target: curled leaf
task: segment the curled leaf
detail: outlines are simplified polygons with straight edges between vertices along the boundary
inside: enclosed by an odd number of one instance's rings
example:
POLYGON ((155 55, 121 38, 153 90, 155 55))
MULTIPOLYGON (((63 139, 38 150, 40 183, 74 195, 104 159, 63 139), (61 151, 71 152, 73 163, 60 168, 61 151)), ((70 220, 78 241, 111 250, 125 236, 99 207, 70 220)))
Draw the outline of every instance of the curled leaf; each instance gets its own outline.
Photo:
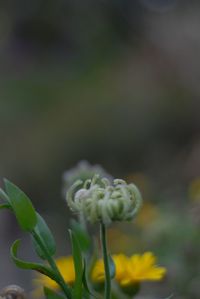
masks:
POLYGON ((18 250, 21 240, 16 240, 11 247, 10 252, 11 253, 11 257, 14 262, 19 268, 24 269, 28 269, 35 270, 45 275, 54 280, 56 280, 55 276, 52 270, 46 266, 42 265, 44 264, 29 262, 25 261, 18 258, 17 255, 18 250))

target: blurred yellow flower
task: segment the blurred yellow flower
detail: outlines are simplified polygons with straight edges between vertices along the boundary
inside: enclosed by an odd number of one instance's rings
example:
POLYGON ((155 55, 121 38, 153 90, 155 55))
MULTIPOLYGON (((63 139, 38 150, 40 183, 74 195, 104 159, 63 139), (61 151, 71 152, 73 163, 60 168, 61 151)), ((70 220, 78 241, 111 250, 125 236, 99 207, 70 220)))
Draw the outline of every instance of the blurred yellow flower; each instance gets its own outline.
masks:
POLYGON ((198 177, 192 181, 189 186, 189 197, 191 201, 196 202, 200 202, 200 177, 198 177))
POLYGON ((104 270, 104 264, 102 259, 98 260, 97 260, 91 273, 91 278, 94 283, 100 283, 104 282, 105 275, 104 270))
MULTIPOLYGON (((115 279, 122 288, 131 287, 143 281, 158 281, 162 279, 166 272, 166 269, 163 267, 158 267, 156 264, 156 258, 154 254, 150 252, 145 252, 143 255, 135 254, 129 257, 123 254, 118 254, 112 256, 116 269, 115 275, 115 279)), ((66 283, 70 285, 74 283, 75 279, 75 275, 74 264, 72 256, 66 257, 61 257, 56 260, 56 264, 66 283)), ((33 297, 37 297, 42 295, 42 288, 45 286, 51 289, 55 290, 59 290, 59 287, 56 282, 46 276, 41 274, 37 274, 37 278, 33 281, 36 288, 33 293, 33 297)), ((91 279, 93 283, 100 284, 104 282, 105 277, 103 260, 101 259, 96 261, 91 274, 91 279)))
POLYGON ((149 202, 145 202, 142 207, 140 213, 139 212, 137 219, 136 217, 135 223, 142 228, 148 227, 148 225, 156 221, 159 217, 159 211, 157 207, 151 203, 149 202))
MULTIPOLYGON (((122 254, 112 256, 116 269, 115 278, 121 287, 125 287, 130 286, 143 281, 158 281, 162 279, 166 273, 166 269, 163 267, 159 267, 155 264, 156 262, 156 258, 152 252, 146 252, 142 255, 136 254, 129 257, 122 254)), ((95 265, 93 269, 91 278, 94 283, 102 283, 104 280, 104 268, 102 260, 98 260, 95 265)))
POLYGON ((132 284, 143 281, 157 281, 161 280, 166 273, 166 269, 163 267, 159 267, 155 264, 156 262, 156 258, 154 254, 150 252, 146 252, 142 255, 136 254, 131 256, 126 264, 126 271, 123 276, 120 277, 119 282, 120 285, 123 286, 131 285, 132 284))
MULTIPOLYGON (((72 256, 69 256, 65 257, 61 257, 57 259, 56 260, 56 264, 66 283, 67 283, 70 285, 72 285, 74 283, 75 279, 75 272, 73 258, 72 256)), ((55 290, 59 290, 59 287, 57 283, 53 280, 46 276, 41 274, 37 274, 37 278, 33 280, 33 282, 36 288, 35 293, 36 296, 41 294, 41 288, 45 287, 44 286, 55 290)))
POLYGON ((117 254, 119 255, 114 255, 112 256, 115 266, 115 277, 116 281, 120 283, 123 278, 126 277, 127 273, 127 269, 129 262, 129 258, 123 254, 117 254))

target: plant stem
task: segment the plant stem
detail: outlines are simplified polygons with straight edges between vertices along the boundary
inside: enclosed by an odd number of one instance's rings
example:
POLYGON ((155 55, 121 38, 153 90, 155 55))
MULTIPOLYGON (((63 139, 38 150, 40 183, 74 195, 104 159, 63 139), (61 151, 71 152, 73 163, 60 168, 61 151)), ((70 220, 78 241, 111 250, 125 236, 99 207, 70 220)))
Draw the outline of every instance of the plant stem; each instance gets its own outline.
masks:
POLYGON ((32 234, 33 236, 40 247, 43 251, 46 257, 48 262, 55 274, 57 279, 57 282, 60 286, 64 293, 68 299, 71 299, 71 292, 67 285, 66 284, 54 260, 49 253, 48 250, 40 237, 33 229, 32 234))
POLYGON ((104 225, 101 221, 100 228, 100 235, 102 250, 104 264, 105 276, 105 299, 110 299, 111 297, 111 281, 109 265, 109 261, 107 249, 106 233, 106 229, 105 224, 104 225))

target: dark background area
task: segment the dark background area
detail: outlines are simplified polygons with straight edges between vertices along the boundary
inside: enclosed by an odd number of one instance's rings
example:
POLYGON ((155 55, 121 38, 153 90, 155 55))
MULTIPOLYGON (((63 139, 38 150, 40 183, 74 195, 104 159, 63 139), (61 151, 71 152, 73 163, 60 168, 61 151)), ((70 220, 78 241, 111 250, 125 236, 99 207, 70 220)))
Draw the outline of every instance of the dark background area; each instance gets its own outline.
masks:
MULTIPOLYGON (((197 180, 200 174, 200 86, 199 82, 200 74, 200 8, 199 1, 153 0, 118 0, 114 1, 98 0, 94 1, 66 0, 49 1, 42 0, 20 1, 1 1, 0 9, 0 174, 2 187, 4 176, 22 188, 32 199, 35 206, 46 218, 55 234, 58 242, 58 254, 65 254, 66 226, 69 222, 69 214, 61 193, 63 172, 73 167, 81 160, 87 160, 92 164, 100 164, 115 177, 136 179, 145 196, 164 211, 163 221, 173 218, 174 227, 168 227, 169 234, 166 238, 169 254, 167 260, 161 249, 160 260, 168 267, 168 260, 174 261, 186 242, 191 255, 185 266, 185 254, 175 267, 176 281, 168 278, 163 295, 177 292, 175 298, 199 299, 200 291, 197 284, 199 273, 193 271, 193 264, 199 264, 198 253, 193 252, 200 244, 195 243, 199 238, 197 226, 186 217, 194 210, 198 221, 200 216, 196 202, 194 207, 188 195, 188 191, 192 183, 197 180), (183 218, 188 230, 184 237, 180 231, 183 218), (141 176, 148 182, 147 192, 140 180, 141 176), (183 278, 176 276, 183 271, 192 274, 183 278), (180 243, 180 248, 173 249, 176 242, 180 243), (177 256, 169 255, 177 249, 177 256), (177 236, 169 237, 175 232, 177 227, 177 236), (194 239, 186 239, 194 234, 194 239)), ((27 289, 31 290, 31 274, 17 269, 9 259, 9 248, 13 240, 22 236, 24 244, 21 255, 29 259, 33 258, 28 237, 23 235, 18 228, 14 218, 10 213, 2 212, 0 216, 0 288, 10 283, 18 283, 27 289)), ((155 249, 158 243, 148 243, 148 238, 145 234, 146 245, 140 249, 155 249)), ((200 184, 195 192, 200 191, 200 184)))

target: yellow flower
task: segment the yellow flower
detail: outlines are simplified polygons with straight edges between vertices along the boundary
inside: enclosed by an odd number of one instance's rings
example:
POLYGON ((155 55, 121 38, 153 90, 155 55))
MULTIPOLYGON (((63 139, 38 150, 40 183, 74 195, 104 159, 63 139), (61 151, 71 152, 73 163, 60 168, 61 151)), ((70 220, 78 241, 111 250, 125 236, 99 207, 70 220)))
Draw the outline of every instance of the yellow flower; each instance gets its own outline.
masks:
MULTIPOLYGON (((156 257, 151 252, 147 252, 142 255, 136 254, 128 257, 123 254, 113 255, 112 257, 116 268, 115 275, 115 279, 120 286, 124 289, 128 287, 133 288, 143 281, 158 281, 162 279, 166 272, 166 269, 163 267, 159 267, 155 264, 156 262, 156 257)), ((74 284, 75 278, 75 273, 74 264, 72 256, 66 257, 61 257, 56 260, 56 264, 66 283, 70 285, 74 284)), ((42 288, 45 286, 51 289, 55 290, 59 290, 59 287, 56 282, 44 275, 38 274, 36 279, 34 279, 34 283, 37 288, 33 293, 33 297, 37 297, 42 295, 42 288)), ((102 258, 95 263, 95 264, 91 274, 91 279, 93 283, 99 284, 103 283, 105 279, 104 265, 102 258)))
MULTIPOLYGON (((113 255, 112 258, 114 262, 115 266, 115 279, 118 281, 123 278, 126 273, 127 265, 129 260, 128 259, 124 254, 119 254, 117 255, 113 255)), ((92 271, 91 278, 94 283, 103 283, 105 278, 104 265, 103 260, 101 259, 99 260, 97 260, 92 271)))
POLYGON ((125 286, 144 281, 157 281, 161 280, 166 273, 166 269, 163 267, 159 267, 155 264, 156 262, 156 257, 151 252, 147 252, 142 255, 137 254, 133 255, 130 257, 128 262, 126 265, 126 270, 123 276, 118 281, 121 286, 125 286))
MULTIPOLYGON (((121 287, 125 287, 133 285, 143 281, 158 281, 162 279, 166 272, 166 269, 163 267, 158 267, 155 263, 157 258, 151 252, 147 252, 142 255, 136 254, 131 256, 130 258, 122 254, 112 256, 116 268, 115 279, 121 287)), ((95 265, 93 269, 91 278, 94 283, 102 283, 104 280, 104 268, 102 260, 98 260, 95 265)))
POLYGON ((129 262, 129 258, 123 254, 117 254, 119 255, 114 255, 112 256, 115 266, 115 277, 116 281, 120 283, 121 280, 125 277, 126 277, 127 273, 127 269, 129 262))
POLYGON ((104 268, 104 264, 102 259, 98 260, 97 260, 95 264, 91 274, 91 278, 94 283, 100 283, 104 282, 105 277, 104 268))
MULTIPOLYGON (((73 258, 72 256, 67 256, 69 257, 61 257, 57 259, 56 260, 56 264, 58 268, 66 283, 67 283, 70 285, 72 285, 74 283, 75 279, 75 272, 73 258)), ((46 276, 42 274, 37 274, 37 278, 33 280, 33 282, 36 287, 35 296, 39 295, 42 293, 41 290, 44 286, 55 290, 59 290, 59 285, 53 280, 46 276)))

